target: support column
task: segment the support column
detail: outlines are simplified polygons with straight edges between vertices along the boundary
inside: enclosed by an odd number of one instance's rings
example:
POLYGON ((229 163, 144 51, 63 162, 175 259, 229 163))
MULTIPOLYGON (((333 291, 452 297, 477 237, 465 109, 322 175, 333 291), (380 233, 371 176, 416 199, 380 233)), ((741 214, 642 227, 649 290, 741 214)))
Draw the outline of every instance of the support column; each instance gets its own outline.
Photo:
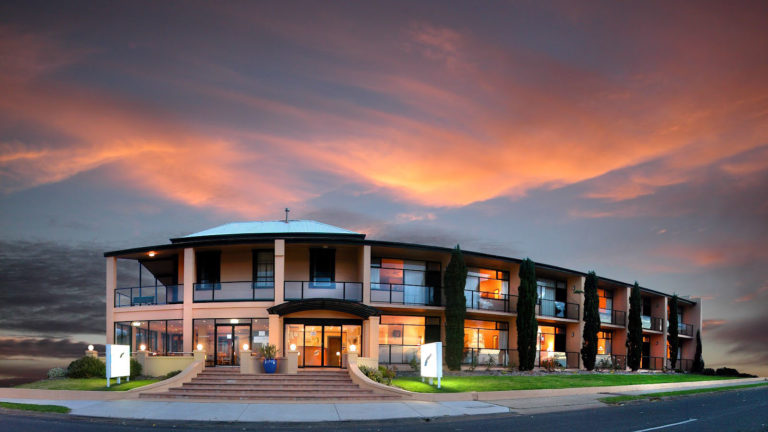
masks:
POLYGON ((360 261, 361 265, 360 274, 362 276, 363 288, 363 304, 370 304, 371 270, 370 272, 371 264, 371 249, 370 245, 364 245, 361 253, 362 255, 360 261))
POLYGON ((114 344, 114 300, 116 285, 116 263, 117 257, 107 257, 106 260, 106 344, 114 344))
POLYGON ((274 269, 274 303, 277 305, 284 303, 285 263, 285 239, 276 239, 274 245, 275 268, 274 269))
POLYGON ((193 248, 184 248, 184 254, 183 277, 183 287, 184 291, 183 298, 183 351, 187 353, 194 351, 193 346, 193 322, 192 313, 194 298, 194 284, 196 281, 196 275, 195 252, 193 248))
POLYGON ((269 343, 276 346, 279 353, 283 353, 282 346, 282 342, 283 338, 282 333, 282 319, 279 315, 275 314, 268 314, 269 326, 269 343))
POLYGON ((376 316, 372 316, 368 318, 368 336, 366 342, 366 349, 365 347, 366 357, 378 359, 379 345, 379 329, 380 317, 376 316))

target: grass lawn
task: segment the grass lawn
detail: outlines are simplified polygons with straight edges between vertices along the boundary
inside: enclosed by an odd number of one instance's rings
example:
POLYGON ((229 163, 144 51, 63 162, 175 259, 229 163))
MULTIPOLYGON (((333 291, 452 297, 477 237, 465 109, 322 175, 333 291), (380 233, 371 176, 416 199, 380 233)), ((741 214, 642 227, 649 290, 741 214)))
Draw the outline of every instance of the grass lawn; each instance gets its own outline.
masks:
POLYGON ((132 380, 126 383, 124 378, 119 386, 116 379, 112 379, 109 388, 106 387, 106 378, 84 378, 80 379, 66 378, 58 378, 56 379, 46 379, 16 386, 18 388, 57 390, 77 390, 100 391, 124 391, 154 383, 157 379, 137 380, 132 380))
POLYGON ((663 374, 555 374, 542 376, 450 376, 442 378, 442 388, 438 389, 426 383, 422 383, 420 377, 395 378, 391 384, 409 391, 425 393, 454 393, 459 392, 520 390, 607 386, 668 383, 731 379, 727 377, 709 376, 690 374, 677 374, 673 375, 663 374))
POLYGON ((728 386, 713 388, 694 389, 678 391, 654 393, 639 395, 630 395, 609 397, 598 399, 602 402, 609 404, 619 404, 625 402, 637 400, 659 398, 663 397, 678 396, 706 393, 745 389, 764 386, 768 386, 768 383, 757 383, 753 384, 728 386))
POLYGON ((65 413, 69 413, 70 409, 66 407, 62 406, 54 405, 41 405, 18 403, 4 402, 0 402, 0 407, 10 409, 41 412, 65 413))

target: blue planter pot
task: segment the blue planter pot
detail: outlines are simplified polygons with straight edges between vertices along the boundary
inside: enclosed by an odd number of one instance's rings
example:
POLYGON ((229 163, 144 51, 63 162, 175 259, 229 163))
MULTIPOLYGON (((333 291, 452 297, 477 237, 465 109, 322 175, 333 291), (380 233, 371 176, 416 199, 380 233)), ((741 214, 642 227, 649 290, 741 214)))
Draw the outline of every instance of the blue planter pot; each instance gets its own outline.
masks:
POLYGON ((276 359, 265 359, 263 362, 264 372, 270 374, 275 373, 275 372, 277 368, 277 363, 276 359))

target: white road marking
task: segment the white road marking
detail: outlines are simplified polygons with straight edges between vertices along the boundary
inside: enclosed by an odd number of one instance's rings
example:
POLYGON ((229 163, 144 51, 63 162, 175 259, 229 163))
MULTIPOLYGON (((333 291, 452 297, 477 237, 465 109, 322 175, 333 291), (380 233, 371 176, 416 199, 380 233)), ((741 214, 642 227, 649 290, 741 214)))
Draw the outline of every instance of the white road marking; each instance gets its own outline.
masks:
POLYGON ((634 431, 635 432, 643 432, 661 429, 670 427, 684 424, 692 422, 697 421, 697 419, 689 419, 687 420, 675 423, 650 428, 634 431))

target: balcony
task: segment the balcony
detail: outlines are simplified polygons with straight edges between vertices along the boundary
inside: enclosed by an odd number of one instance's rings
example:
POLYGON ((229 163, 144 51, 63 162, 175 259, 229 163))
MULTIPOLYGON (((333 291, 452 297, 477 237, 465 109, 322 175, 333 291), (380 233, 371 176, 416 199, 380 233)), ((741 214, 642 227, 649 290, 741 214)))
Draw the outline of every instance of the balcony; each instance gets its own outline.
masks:
POLYGON ((626 312, 622 311, 607 309, 599 309, 600 319, 601 323, 622 326, 626 326, 626 312))
POLYGON ((642 324, 642 328, 646 330, 656 331, 661 332, 662 330, 662 319, 657 317, 653 317, 642 315, 641 318, 642 324))
POLYGON ((652 370, 662 370, 663 368, 665 359, 661 357, 642 356, 641 361, 641 369, 652 370))
POLYGON ((596 355, 596 366, 607 365, 608 368, 618 370, 622 370, 626 369, 627 365, 626 360, 626 355, 601 354, 596 355))
POLYGON ((118 308, 123 307, 154 305, 174 304, 183 303, 183 285, 159 285, 155 286, 133 287, 115 289, 114 307, 118 308))
POLYGON ((539 299, 537 303, 537 316, 549 317, 564 318, 574 320, 579 320, 579 304, 545 299, 539 299))
POLYGON ((694 333, 694 326, 690 324, 680 323, 678 325, 678 334, 681 335, 693 337, 694 333))
POLYGON ((418 305, 439 306, 439 302, 435 300, 435 288, 427 286, 403 284, 371 283, 371 302, 410 305, 418 305))
POLYGON ((268 281, 235 281, 194 283, 194 302, 198 303, 207 302, 262 301, 274 301, 274 283, 270 280, 268 281))
POLYGON ((563 368, 578 369, 580 364, 580 352, 570 352, 536 351, 535 366, 540 367, 548 361, 552 361, 555 367, 563 368))
POLYGON ((362 302, 362 288, 363 284, 359 282, 292 281, 286 281, 284 285, 284 300, 299 300, 320 298, 346 300, 351 301, 362 302))
POLYGON ((506 349, 474 348, 468 348, 464 347, 464 356, 462 360, 462 364, 469 365, 473 365, 478 368, 493 367, 509 367, 510 363, 510 354, 516 354, 516 350, 506 349))
POLYGON ((464 293, 466 300, 466 309, 486 310, 504 312, 516 312, 516 300, 513 306, 510 305, 510 297, 517 297, 504 294, 499 294, 488 292, 465 290, 464 293))

